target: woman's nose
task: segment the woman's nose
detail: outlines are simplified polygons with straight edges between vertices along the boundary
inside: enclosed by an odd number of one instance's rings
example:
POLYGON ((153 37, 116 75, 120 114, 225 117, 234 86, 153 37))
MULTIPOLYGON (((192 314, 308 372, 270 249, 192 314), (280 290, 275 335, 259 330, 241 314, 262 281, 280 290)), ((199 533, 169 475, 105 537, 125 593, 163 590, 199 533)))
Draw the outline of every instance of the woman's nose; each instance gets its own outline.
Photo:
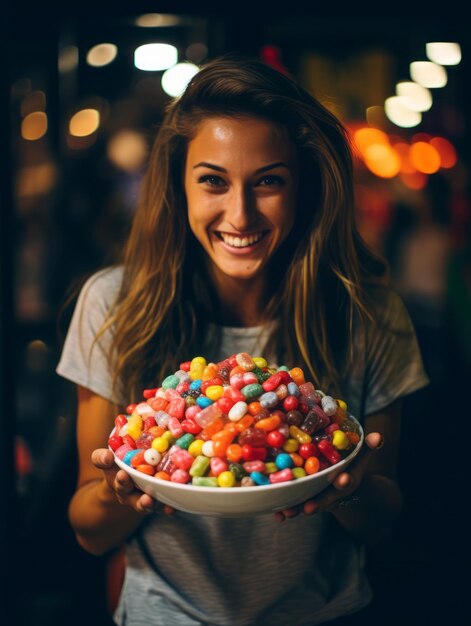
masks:
POLYGON ((226 214, 227 220, 235 230, 242 232, 249 230, 256 219, 256 202, 254 197, 250 190, 242 188, 234 188, 229 199, 227 197, 226 214))

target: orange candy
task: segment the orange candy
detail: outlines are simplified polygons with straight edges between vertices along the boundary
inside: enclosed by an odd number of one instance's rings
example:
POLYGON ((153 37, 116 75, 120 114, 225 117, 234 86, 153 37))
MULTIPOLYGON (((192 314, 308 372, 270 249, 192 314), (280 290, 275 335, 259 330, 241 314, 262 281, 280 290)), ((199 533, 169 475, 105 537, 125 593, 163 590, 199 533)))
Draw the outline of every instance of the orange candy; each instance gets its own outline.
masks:
POLYGON ((291 452, 293 453, 289 453, 295 467, 303 467, 305 462, 304 458, 299 454, 295 452, 291 452))
POLYGON ((198 436, 201 439, 205 441, 212 439, 213 435, 224 428, 224 422, 222 418, 218 418, 204 428, 198 436))
POLYGON ((315 473, 319 471, 320 466, 320 462, 318 458, 316 457, 308 457, 305 462, 304 467, 306 473, 310 475, 315 473))
POLYGON ((293 380, 298 386, 305 383, 305 379, 303 370, 299 367, 295 367, 288 371, 290 375, 293 380))
POLYGON ((260 412, 262 408, 261 404, 257 401, 254 401, 248 404, 248 411, 250 415, 255 416, 260 412))
POLYGON ((140 464, 136 466, 137 470, 150 476, 154 476, 155 468, 155 467, 145 463, 144 464, 140 464))
POLYGON ((167 472, 163 471, 159 471, 154 474, 155 479, 156 478, 160 478, 158 479, 170 481, 170 476, 167 472))
POLYGON ((226 457, 229 462, 238 463, 242 458, 242 447, 241 445, 234 443, 236 444, 230 444, 227 449, 226 452, 226 457))
POLYGON ((255 424, 255 428, 257 428, 268 432, 277 429, 281 422, 280 416, 276 415, 271 415, 271 416, 260 420, 255 424))
POLYGON ((237 432, 241 432, 247 428, 248 428, 253 424, 254 420, 253 416, 246 414, 245 416, 241 418, 238 422, 235 423, 237 428, 237 432))

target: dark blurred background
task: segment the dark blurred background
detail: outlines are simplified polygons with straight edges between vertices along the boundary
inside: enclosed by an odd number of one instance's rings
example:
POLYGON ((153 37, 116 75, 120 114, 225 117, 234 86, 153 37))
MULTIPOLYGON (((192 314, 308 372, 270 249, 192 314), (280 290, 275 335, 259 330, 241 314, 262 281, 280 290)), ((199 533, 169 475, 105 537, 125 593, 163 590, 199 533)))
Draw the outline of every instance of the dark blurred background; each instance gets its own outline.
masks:
POLYGON ((67 505, 75 485, 76 469, 74 388, 55 374, 62 340, 73 308, 66 301, 86 275, 116 259, 130 224, 147 153, 166 103, 182 83, 164 69, 138 69, 134 63, 134 49, 153 42, 173 45, 174 61, 188 70, 229 50, 259 57, 295 78, 344 121, 356 144, 357 218, 363 236, 390 260, 392 281, 402 296, 414 321, 431 385, 405 399, 400 475, 406 506, 392 537, 368 553, 368 566, 376 596, 364 624, 395 624, 399 619, 418 624, 467 623, 462 609, 466 595, 462 567, 467 561, 466 494, 463 475, 468 446, 469 403, 466 390, 471 370, 470 159, 470 30, 466 19, 446 4, 438 15, 427 9, 379 16, 373 11, 303 8, 295 2, 275 9, 267 3, 238 4, 234 9, 178 3, 128 3, 126 9, 100 2, 59 7, 32 3, 4 4, 1 23, 2 73, 0 205, 1 213, 1 346, 0 483, 4 499, 0 516, 2 624, 110 625, 108 559, 91 557, 77 546, 67 520, 67 505), (431 86, 410 67, 413 61, 435 62, 436 82, 431 86), (432 42, 454 43, 455 59, 437 58, 432 42), (411 83, 413 71, 418 99, 404 99, 403 82, 411 83))

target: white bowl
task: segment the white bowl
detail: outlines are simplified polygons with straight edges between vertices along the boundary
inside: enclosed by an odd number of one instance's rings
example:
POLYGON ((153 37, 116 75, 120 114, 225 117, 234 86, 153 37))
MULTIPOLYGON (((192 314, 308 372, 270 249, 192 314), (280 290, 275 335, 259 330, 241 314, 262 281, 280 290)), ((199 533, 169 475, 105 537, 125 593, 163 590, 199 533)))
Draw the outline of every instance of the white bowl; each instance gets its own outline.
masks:
POLYGON ((354 416, 348 416, 359 425, 360 441, 348 456, 337 463, 314 474, 286 482, 261 486, 224 488, 196 486, 191 484, 182 484, 159 479, 145 474, 126 464, 115 456, 115 463, 130 475, 137 488, 161 502, 174 508, 188 513, 221 517, 244 517, 270 513, 289 508, 317 495, 332 483, 338 474, 348 466, 358 454, 364 442, 364 431, 354 416))

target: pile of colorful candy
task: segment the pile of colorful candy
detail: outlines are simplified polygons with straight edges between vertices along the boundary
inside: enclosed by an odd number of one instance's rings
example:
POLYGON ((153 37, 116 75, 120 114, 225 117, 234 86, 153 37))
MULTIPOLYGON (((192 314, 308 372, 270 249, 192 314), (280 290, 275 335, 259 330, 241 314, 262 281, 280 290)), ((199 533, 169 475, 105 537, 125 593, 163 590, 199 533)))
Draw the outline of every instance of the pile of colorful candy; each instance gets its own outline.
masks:
POLYGON ((305 379, 303 371, 298 367, 269 368, 265 358, 239 353, 217 363, 207 363, 204 357, 197 357, 180 365, 180 369, 163 380, 160 388, 144 390, 144 401, 126 407, 126 414, 117 415, 108 443, 114 454, 126 464, 145 474, 164 480, 200 486, 226 487, 264 485, 288 481, 316 473, 335 464, 350 454, 360 440, 358 424, 348 415, 345 402, 325 394, 305 379))

